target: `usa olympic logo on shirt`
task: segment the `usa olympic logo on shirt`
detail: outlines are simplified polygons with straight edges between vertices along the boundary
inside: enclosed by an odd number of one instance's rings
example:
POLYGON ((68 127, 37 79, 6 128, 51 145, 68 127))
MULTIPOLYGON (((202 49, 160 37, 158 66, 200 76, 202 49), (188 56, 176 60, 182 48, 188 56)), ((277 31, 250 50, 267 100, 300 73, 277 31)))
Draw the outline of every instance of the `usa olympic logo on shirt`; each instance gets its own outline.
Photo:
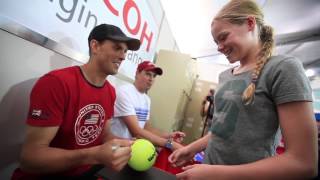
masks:
POLYGON ((89 104, 79 110, 79 114, 76 121, 74 128, 75 136, 76 141, 78 145, 86 145, 90 143, 95 141, 99 136, 103 130, 104 126, 105 118, 105 114, 104 110, 102 106, 98 104, 89 104))

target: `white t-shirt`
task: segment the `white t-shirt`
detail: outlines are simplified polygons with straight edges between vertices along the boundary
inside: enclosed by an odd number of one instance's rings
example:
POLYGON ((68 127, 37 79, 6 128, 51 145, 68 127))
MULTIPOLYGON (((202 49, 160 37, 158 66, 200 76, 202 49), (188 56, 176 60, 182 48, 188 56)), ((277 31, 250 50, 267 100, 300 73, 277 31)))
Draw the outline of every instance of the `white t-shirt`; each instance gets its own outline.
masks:
POLYGON ((121 117, 126 116, 136 115, 139 123, 139 127, 143 128, 147 120, 149 120, 150 108, 150 99, 147 94, 139 92, 133 84, 129 84, 127 85, 123 85, 116 89, 116 98, 114 110, 114 116, 112 120, 111 121, 111 132, 115 135, 119 137, 128 138, 132 138, 132 136, 127 126, 123 120, 122 121, 121 117))

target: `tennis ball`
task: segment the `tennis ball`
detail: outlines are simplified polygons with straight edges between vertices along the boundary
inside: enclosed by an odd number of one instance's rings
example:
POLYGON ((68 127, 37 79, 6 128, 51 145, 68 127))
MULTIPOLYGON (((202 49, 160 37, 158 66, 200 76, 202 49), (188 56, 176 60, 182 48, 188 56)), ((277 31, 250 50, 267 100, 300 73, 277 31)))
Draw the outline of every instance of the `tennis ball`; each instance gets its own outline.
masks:
POLYGON ((156 150, 153 144, 149 141, 145 139, 137 139, 133 144, 131 147, 132 152, 131 153, 131 157, 128 163, 129 166, 133 169, 137 171, 145 171, 152 167, 155 162, 156 158, 156 150))

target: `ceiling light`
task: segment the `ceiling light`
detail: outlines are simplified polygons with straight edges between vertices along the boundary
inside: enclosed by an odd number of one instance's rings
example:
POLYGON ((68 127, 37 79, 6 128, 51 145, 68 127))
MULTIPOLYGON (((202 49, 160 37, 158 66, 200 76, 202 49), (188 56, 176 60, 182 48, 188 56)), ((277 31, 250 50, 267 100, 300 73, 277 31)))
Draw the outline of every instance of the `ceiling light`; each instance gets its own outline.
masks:
POLYGON ((312 69, 308 69, 304 72, 306 73, 307 77, 311 77, 315 75, 316 74, 314 70, 312 69))

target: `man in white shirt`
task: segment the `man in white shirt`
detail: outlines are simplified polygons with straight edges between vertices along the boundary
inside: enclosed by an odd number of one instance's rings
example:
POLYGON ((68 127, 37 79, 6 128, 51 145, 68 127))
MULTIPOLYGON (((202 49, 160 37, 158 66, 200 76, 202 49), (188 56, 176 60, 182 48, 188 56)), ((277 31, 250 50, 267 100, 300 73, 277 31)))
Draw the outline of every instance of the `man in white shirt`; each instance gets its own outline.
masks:
POLYGON ((162 132, 152 127, 149 120, 150 114, 150 104, 151 104, 149 96, 146 93, 151 87, 157 75, 162 75, 163 71, 160 67, 156 67, 152 62, 148 61, 144 61, 138 65, 136 73, 135 80, 133 84, 123 85, 116 89, 116 99, 114 113, 114 117, 111 122, 111 130, 113 134, 119 137, 126 138, 130 138, 134 137, 147 139, 157 146, 166 147, 173 150, 180 148, 182 145, 172 140, 178 138, 182 138, 186 135, 182 132, 178 132, 168 133, 162 132))

